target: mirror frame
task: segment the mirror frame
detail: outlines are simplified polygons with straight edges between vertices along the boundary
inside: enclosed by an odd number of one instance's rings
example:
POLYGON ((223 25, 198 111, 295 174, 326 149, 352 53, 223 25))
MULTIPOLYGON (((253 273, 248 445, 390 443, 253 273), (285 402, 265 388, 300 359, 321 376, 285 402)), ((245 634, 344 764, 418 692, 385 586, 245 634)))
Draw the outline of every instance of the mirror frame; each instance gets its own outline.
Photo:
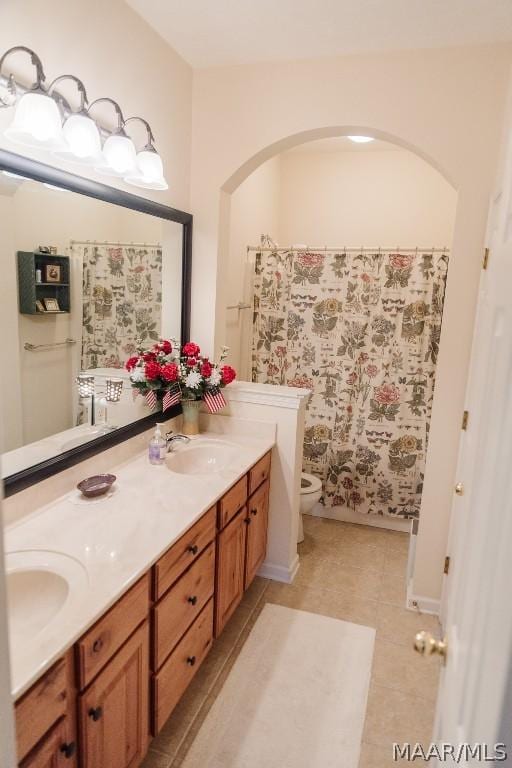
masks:
MULTIPOLYGON (((182 272, 181 341, 188 340, 190 332, 192 258, 192 236, 193 218, 191 214, 103 184, 10 152, 0 149, 0 171, 4 170, 24 176, 32 180, 54 185, 70 191, 183 225, 182 256, 182 272)), ((150 428, 161 418, 161 412, 140 419, 118 429, 30 467, 3 479, 4 496, 8 497, 59 472, 130 438, 150 428)), ((165 410, 165 418, 169 419, 182 412, 179 404, 165 410)))

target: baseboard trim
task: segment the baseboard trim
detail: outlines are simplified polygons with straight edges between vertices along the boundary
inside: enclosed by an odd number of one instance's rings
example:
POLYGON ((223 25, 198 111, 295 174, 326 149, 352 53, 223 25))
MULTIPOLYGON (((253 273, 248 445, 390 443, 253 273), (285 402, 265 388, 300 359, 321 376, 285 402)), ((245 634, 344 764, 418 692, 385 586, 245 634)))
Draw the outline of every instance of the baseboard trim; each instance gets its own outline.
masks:
POLYGON ((299 568, 299 558, 297 553, 291 565, 287 567, 266 562, 263 563, 258 572, 258 576, 285 583, 292 583, 296 575, 299 568))
POLYGON ((409 533, 411 528, 411 521, 389 517, 373 515, 362 515, 358 513, 341 506, 326 507, 318 502, 312 509, 309 514, 314 517, 321 517, 340 521, 353 524, 359 524, 391 530, 395 530, 409 533))
POLYGON ((407 590, 406 608, 412 611, 430 614, 438 616, 440 615, 441 601, 438 599, 429 598, 424 596, 416 595, 412 592, 410 584, 409 583, 407 590))

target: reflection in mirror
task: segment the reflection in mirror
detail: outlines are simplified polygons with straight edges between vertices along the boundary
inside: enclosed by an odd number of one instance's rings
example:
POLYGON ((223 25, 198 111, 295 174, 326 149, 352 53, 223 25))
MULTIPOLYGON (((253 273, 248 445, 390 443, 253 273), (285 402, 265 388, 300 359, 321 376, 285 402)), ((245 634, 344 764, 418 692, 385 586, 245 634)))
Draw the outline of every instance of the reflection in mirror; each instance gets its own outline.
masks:
POLYGON ((138 343, 148 344, 161 338, 179 338, 181 318, 182 224, 10 174, 0 171, 0 254, 1 272, 0 319, 3 332, 4 378, 0 414, 4 427, 2 474, 4 478, 150 414, 142 398, 134 402, 124 362, 133 354, 138 343))

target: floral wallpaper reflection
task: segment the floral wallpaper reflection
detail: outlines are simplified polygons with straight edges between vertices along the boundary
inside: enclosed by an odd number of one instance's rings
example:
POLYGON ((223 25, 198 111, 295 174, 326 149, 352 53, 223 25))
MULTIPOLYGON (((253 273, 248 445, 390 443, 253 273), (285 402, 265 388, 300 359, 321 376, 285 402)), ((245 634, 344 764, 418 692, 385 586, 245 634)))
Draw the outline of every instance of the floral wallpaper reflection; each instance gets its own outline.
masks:
POLYGON ((324 485, 324 505, 342 505, 362 513, 411 518, 419 517, 420 503, 440 333, 448 258, 447 253, 334 252, 276 251, 257 254, 255 268, 252 381, 310 388, 313 393, 307 408, 304 447, 304 469, 322 478, 324 485))
POLYGON ((80 251, 83 259, 83 322, 81 366, 83 370, 100 367, 122 368, 126 358, 134 354, 137 342, 157 341, 160 336, 161 324, 162 276, 162 252, 160 247, 152 246, 137 247, 74 245, 75 252, 80 251))

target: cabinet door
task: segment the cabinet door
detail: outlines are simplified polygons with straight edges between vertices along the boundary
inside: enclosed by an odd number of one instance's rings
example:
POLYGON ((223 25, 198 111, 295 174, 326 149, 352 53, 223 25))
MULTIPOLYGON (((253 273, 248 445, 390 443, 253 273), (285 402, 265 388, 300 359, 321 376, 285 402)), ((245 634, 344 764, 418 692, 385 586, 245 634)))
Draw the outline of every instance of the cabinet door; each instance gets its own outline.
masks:
POLYGON ((244 573, 247 525, 247 510, 245 506, 218 536, 216 592, 215 619, 215 637, 219 635, 241 600, 244 590, 244 573))
POLYGON ((107 665, 92 684, 79 698, 79 719, 81 739, 81 768, 135 768, 142 760, 148 747, 149 717, 148 695, 149 691, 149 635, 147 620, 131 637, 107 665))
POLYGON ((269 483, 267 480, 249 499, 248 505, 247 546, 247 550, 245 570, 245 590, 250 585, 265 558, 267 545, 268 514, 269 496, 269 483))
POLYGON ((66 718, 62 718, 57 724, 44 738, 25 759, 20 765, 23 768, 69 768, 76 765, 76 743, 67 741, 67 729, 66 718))

